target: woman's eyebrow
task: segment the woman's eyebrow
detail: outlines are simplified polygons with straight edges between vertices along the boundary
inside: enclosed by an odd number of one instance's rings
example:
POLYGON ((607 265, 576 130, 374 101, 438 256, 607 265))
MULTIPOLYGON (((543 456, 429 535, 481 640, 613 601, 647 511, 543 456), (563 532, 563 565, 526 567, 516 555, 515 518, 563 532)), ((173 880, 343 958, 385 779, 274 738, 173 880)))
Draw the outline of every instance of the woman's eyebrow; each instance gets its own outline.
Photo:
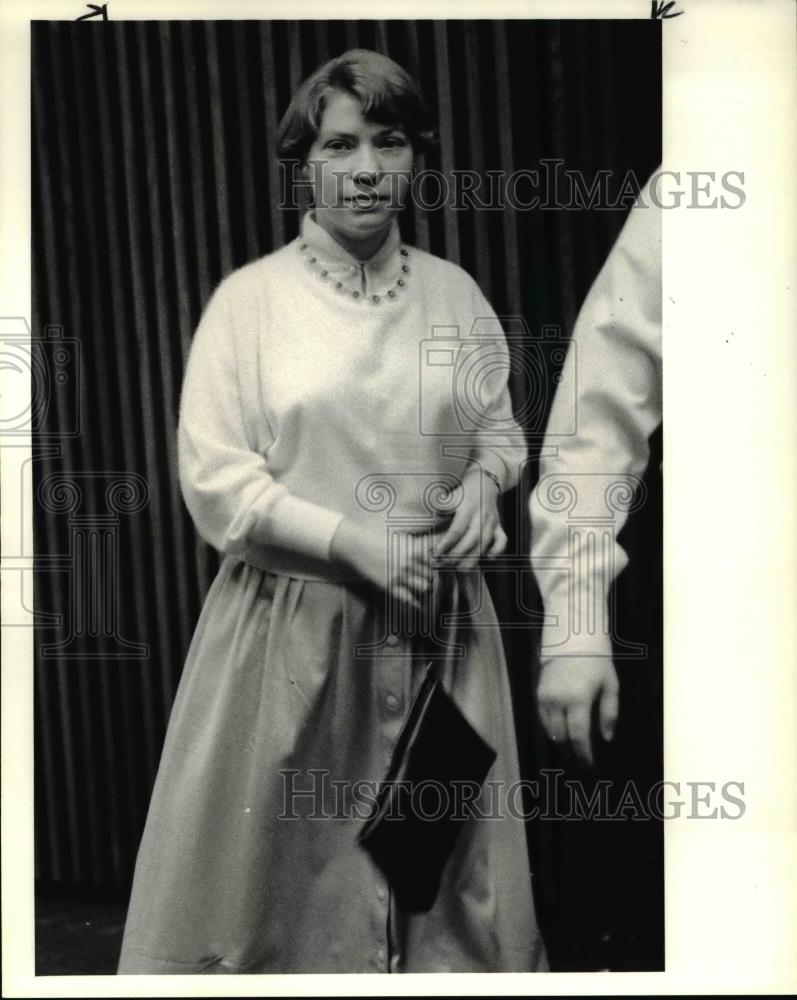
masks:
POLYGON ((351 140, 356 140, 357 136, 353 133, 349 133, 341 130, 329 130, 325 131, 321 130, 320 137, 325 140, 332 138, 339 138, 351 140))
POLYGON ((404 134, 406 133, 406 129, 400 124, 393 124, 389 125, 380 126, 377 131, 376 135, 383 135, 387 133, 391 133, 398 132, 404 134))

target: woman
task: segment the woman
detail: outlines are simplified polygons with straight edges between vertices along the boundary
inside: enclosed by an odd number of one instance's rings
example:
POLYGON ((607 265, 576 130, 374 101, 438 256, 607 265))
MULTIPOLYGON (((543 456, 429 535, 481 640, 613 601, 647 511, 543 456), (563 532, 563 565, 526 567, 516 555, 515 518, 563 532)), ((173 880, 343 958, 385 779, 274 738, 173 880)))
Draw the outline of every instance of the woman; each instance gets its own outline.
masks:
POLYGON ((227 276, 213 295, 195 335, 182 392, 179 432, 180 477, 186 504, 202 536, 226 556, 203 606, 174 705, 137 864, 119 973, 521 971, 544 968, 545 958, 534 915, 523 823, 494 805, 489 819, 468 818, 458 838, 434 906, 426 913, 404 913, 384 877, 356 839, 364 818, 350 791, 381 780, 422 673, 412 623, 436 581, 431 549, 456 569, 473 616, 466 656, 448 665, 444 683, 470 722, 498 753, 487 780, 505 790, 519 775, 506 669, 495 613, 475 562, 504 548, 496 506, 499 492, 515 483, 520 455, 506 384, 506 347, 492 311, 470 276, 453 264, 402 244, 396 216, 407 194, 414 158, 430 140, 428 113, 415 83, 395 62, 373 52, 355 49, 321 67, 297 92, 280 126, 280 155, 298 161, 315 198, 297 240, 227 276), (458 389, 454 363, 476 322, 485 324, 491 338, 468 346, 489 356, 474 402, 458 389), (443 486, 458 504, 445 530, 432 502, 443 486))

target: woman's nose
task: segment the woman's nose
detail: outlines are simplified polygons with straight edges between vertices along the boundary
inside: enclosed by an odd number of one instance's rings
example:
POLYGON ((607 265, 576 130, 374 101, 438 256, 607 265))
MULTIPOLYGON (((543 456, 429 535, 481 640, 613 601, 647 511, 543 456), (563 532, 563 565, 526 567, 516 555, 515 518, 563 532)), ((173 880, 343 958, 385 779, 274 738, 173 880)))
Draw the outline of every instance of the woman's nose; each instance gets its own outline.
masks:
POLYGON ((352 170, 352 176, 356 181, 366 183, 374 183, 378 178, 380 170, 380 165, 377 153, 373 146, 369 144, 365 144, 358 150, 352 170))

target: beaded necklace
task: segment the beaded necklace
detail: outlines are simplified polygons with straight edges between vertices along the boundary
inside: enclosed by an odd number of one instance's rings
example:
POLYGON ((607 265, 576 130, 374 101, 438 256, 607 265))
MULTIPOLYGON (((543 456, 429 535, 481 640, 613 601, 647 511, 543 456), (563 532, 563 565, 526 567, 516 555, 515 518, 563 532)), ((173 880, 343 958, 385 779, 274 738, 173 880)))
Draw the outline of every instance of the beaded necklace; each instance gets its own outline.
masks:
MULTIPOLYGON (((408 261, 409 253, 408 248, 401 244, 399 252, 402 258, 401 270, 402 274, 389 288, 378 294, 366 295, 356 289, 347 289, 341 280, 334 280, 333 286, 336 291, 358 301, 367 302, 377 306, 386 300, 395 300, 400 292, 406 289, 410 268, 408 261)), ((320 279, 329 282, 333 281, 328 270, 320 263, 315 255, 311 253, 305 259, 309 268, 315 271, 320 279)), ((301 240, 298 244, 299 252, 306 255, 309 248, 307 242, 301 240)), ((364 264, 360 264, 361 271, 364 264)))

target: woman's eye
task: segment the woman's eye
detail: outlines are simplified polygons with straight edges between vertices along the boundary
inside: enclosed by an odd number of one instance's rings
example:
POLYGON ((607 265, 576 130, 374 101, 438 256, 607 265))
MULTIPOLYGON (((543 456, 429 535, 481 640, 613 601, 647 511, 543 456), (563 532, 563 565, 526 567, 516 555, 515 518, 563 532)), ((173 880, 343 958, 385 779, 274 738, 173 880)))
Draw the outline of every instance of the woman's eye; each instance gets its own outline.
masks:
POLYGON ((333 140, 329 140, 325 145, 325 148, 334 151, 342 151, 347 149, 348 147, 347 143, 344 140, 337 139, 333 140))
POLYGON ((388 137, 382 140, 382 146, 389 149, 402 148, 407 145, 407 140, 402 136, 391 136, 393 137, 388 137))

